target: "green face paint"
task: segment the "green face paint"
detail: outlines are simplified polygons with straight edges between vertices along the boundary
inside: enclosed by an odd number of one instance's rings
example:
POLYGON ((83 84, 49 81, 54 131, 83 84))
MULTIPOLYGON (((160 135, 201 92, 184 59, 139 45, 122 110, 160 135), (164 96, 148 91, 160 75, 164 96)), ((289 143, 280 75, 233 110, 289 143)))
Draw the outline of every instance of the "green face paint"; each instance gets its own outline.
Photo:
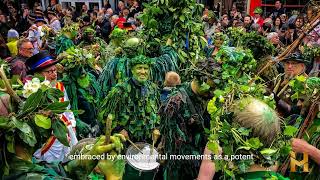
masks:
POLYGON ((219 48, 223 45, 224 41, 222 38, 219 37, 215 39, 214 42, 215 47, 219 48))
POLYGON ((149 79, 150 70, 149 65, 145 64, 138 64, 134 66, 133 67, 131 71, 133 75, 133 78, 138 81, 138 82, 143 84, 144 83, 149 79))

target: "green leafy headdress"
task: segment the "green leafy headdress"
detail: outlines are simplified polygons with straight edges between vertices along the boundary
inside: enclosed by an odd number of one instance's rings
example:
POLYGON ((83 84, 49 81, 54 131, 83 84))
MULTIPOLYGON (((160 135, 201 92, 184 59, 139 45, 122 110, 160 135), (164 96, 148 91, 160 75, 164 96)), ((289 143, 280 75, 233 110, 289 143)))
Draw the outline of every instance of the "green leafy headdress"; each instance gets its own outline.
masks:
POLYGON ((130 59, 129 62, 129 66, 132 67, 139 64, 146 64, 150 66, 152 66, 154 63, 152 59, 148 57, 147 57, 144 55, 137 55, 139 56, 135 56, 135 57, 130 59))
POLYGON ((315 58, 320 56, 320 45, 316 45, 314 46, 310 46, 312 47, 305 46, 304 48, 303 55, 305 59, 307 59, 312 62, 314 59, 315 58))
POLYGON ((89 27, 84 30, 84 35, 93 34, 95 34, 95 30, 89 27))

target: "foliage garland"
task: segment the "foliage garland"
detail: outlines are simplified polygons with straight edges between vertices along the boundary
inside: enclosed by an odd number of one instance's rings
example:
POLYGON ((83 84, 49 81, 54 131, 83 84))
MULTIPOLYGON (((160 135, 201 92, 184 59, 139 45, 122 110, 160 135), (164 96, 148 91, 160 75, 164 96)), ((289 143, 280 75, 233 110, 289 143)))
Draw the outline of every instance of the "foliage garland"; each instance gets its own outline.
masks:
POLYGON ((155 0, 143 4, 145 8, 142 14, 138 18, 144 23, 144 28, 143 32, 147 42, 149 43, 155 40, 164 44, 168 41, 172 44, 173 48, 177 51, 180 59, 179 66, 181 68, 189 67, 191 65, 188 60, 194 63, 199 59, 204 56, 202 49, 206 46, 207 42, 205 38, 203 37, 204 33, 202 29, 203 24, 202 23, 201 16, 203 5, 199 4, 194 0, 155 0))

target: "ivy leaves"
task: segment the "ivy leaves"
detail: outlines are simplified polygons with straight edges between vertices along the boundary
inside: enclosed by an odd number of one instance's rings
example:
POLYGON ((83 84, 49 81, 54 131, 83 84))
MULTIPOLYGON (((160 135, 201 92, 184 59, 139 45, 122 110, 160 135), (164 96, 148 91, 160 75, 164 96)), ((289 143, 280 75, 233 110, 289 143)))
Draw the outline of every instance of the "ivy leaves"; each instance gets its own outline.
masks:
POLYGON ((316 77, 310 77, 308 78, 302 75, 298 76, 289 82, 289 85, 292 91, 294 92, 292 96, 291 97, 292 100, 298 99, 303 97, 310 98, 314 97, 319 96, 320 86, 320 78, 316 77))
POLYGON ((36 125, 45 129, 50 129, 51 127, 51 119, 41 114, 36 114, 34 118, 35 123, 36 125))
POLYGON ((171 45, 178 53, 180 60, 180 65, 184 65, 186 68, 190 65, 187 59, 191 59, 192 62, 196 62, 197 58, 199 58, 202 54, 202 48, 206 46, 207 42, 203 37, 202 39, 203 33, 202 23, 201 20, 201 16, 203 5, 198 4, 195 0, 182 0, 178 1, 172 0, 156 0, 149 3, 144 3, 145 8, 143 14, 139 16, 139 17, 145 26, 145 31, 142 33, 147 37, 147 41, 151 41, 156 38, 161 37, 161 42, 165 43, 169 38, 171 42, 172 41, 171 45))
POLYGON ((18 134, 21 139, 27 144, 32 147, 37 143, 37 141, 34 132, 29 125, 25 122, 20 121, 18 120, 14 117, 11 118, 11 119, 14 125, 18 130, 19 128, 18 134))
POLYGON ((64 144, 68 146, 67 133, 66 127, 60 119, 58 113, 62 113, 66 111, 66 107, 68 106, 69 102, 58 102, 63 95, 61 91, 57 89, 51 88, 43 90, 40 88, 38 91, 30 95, 20 107, 17 115, 13 114, 8 117, 0 117, 0 130, 5 133, 6 142, 7 146, 7 150, 11 153, 15 153, 15 148, 14 146, 17 139, 14 139, 18 137, 26 144, 31 147, 35 147, 37 143, 41 146, 41 138, 37 138, 36 135, 45 133, 47 130, 50 134, 53 129, 53 131, 55 136, 64 144))

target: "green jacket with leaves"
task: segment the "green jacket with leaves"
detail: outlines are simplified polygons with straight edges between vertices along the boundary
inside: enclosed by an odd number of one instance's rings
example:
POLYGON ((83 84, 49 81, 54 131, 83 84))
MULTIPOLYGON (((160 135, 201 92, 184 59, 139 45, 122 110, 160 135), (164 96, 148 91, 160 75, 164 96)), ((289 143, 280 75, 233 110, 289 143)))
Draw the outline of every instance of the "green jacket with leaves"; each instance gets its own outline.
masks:
POLYGON ((159 125, 159 117, 157 113, 158 109, 159 99, 159 92, 158 88, 153 82, 147 81, 145 85, 139 85, 134 79, 130 78, 124 82, 120 83, 113 87, 104 100, 100 109, 100 119, 105 120, 107 116, 111 113, 115 115, 115 119, 112 124, 112 128, 116 131, 120 131, 124 128, 129 134, 131 140, 136 141, 142 141, 151 140, 147 142, 152 142, 151 139, 152 131, 155 127, 159 125))

